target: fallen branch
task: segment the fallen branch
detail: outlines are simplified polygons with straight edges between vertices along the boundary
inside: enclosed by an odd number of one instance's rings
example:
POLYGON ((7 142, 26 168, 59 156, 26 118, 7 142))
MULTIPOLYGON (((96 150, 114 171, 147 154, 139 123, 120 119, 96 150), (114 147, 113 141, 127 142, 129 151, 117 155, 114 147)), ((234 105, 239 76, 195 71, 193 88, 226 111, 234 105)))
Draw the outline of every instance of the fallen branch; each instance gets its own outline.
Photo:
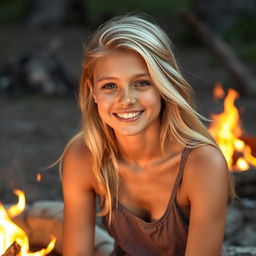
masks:
POLYGON ((17 242, 13 242, 10 247, 8 247, 4 254, 1 256, 19 256, 20 254, 21 247, 20 246, 17 242))
POLYGON ((208 29, 207 26, 200 21, 195 14, 191 13, 189 14, 185 14, 184 18, 187 23, 197 34, 199 38, 210 50, 220 61, 223 66, 227 71, 233 81, 237 84, 237 88, 241 94, 248 95, 256 95, 256 80, 253 76, 245 66, 238 58, 230 46, 221 38, 208 29))

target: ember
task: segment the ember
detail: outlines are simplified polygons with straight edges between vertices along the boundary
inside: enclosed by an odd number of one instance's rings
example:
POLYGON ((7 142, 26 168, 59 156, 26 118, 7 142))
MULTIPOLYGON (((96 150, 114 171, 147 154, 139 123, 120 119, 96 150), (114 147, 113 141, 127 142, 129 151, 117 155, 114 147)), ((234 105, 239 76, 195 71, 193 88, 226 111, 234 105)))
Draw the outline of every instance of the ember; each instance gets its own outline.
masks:
POLYGON ((216 83, 214 88, 213 95, 214 99, 219 99, 224 98, 225 94, 225 92, 223 88, 221 83, 216 83))
MULTIPOLYGON (((229 89, 226 97, 224 100, 224 111, 221 113, 212 115, 211 118, 213 121, 209 128, 209 131, 215 139, 223 153, 227 161, 230 170, 235 171, 241 171, 248 170, 251 165, 256 167, 256 158, 252 152, 251 146, 243 140, 243 131, 241 127, 241 123, 238 110, 234 104, 235 101, 239 96, 238 92, 233 89, 229 89)), ((214 98, 220 98, 223 94, 219 83, 214 90, 214 98)))
POLYGON ((39 183, 41 180, 41 174, 39 173, 38 172, 36 178, 39 183))
POLYGON ((54 249, 56 239, 52 238, 51 242, 49 244, 46 249, 42 249, 36 252, 29 252, 29 243, 28 238, 25 232, 21 228, 11 221, 11 217, 12 218, 20 214, 25 208, 25 197, 23 192, 19 190, 15 190, 14 192, 18 197, 19 199, 17 204, 12 206, 6 210, 1 203, 0 206, 0 221, 1 219, 0 226, 0 255, 6 255, 7 250, 13 249, 13 245, 18 245, 15 247, 20 247, 20 251, 19 256, 44 256, 50 253, 54 249))

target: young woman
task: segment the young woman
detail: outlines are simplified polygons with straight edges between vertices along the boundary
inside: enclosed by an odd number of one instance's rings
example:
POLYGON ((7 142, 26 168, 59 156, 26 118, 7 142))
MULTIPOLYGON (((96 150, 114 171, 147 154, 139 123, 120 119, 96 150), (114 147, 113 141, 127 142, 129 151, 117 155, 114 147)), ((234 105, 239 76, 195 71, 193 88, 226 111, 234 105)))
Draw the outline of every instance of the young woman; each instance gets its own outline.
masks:
POLYGON ((147 18, 135 14, 115 18, 102 25, 92 36, 87 43, 84 54, 83 69, 79 97, 82 114, 83 130, 71 140, 64 151, 62 161, 62 169, 64 204, 64 225, 63 246, 64 256, 92 256, 94 249, 95 221, 95 196, 99 195, 101 212, 105 226, 115 241, 115 248, 111 255, 148 256, 223 256, 222 246, 228 198, 234 195, 233 188, 226 162, 218 147, 200 120, 201 116, 194 110, 191 96, 192 90, 181 74, 176 63, 169 38, 157 24, 147 18))

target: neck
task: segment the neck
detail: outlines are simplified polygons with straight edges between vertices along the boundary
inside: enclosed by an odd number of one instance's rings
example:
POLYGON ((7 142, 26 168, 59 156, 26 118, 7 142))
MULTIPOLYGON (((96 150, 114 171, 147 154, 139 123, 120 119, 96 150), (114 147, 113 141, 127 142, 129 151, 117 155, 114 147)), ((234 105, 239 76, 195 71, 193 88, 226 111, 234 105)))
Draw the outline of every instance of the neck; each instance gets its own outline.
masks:
POLYGON ((124 136, 116 133, 116 136, 118 144, 118 148, 120 153, 120 160, 126 163, 137 166, 141 168, 144 168, 152 164, 157 161, 163 157, 163 152, 161 151, 160 134, 160 124, 158 124, 154 127, 152 127, 141 133, 133 136, 124 136))

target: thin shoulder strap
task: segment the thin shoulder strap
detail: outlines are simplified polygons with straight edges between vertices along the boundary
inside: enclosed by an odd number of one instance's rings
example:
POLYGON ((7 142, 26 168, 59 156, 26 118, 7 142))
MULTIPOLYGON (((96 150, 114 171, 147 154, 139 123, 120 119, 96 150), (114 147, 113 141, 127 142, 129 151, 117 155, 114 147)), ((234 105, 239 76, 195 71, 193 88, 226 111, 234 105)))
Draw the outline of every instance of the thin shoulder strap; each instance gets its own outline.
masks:
POLYGON ((179 187, 181 183, 185 167, 186 162, 190 152, 191 152, 192 148, 185 147, 185 148, 182 153, 180 162, 179 169, 175 182, 174 186, 173 187, 171 198, 171 202, 173 202, 175 198, 179 187))
MULTIPOLYGON (((192 150, 192 148, 190 148, 186 147, 183 151, 182 153, 179 169, 179 171, 177 179, 181 179, 183 175, 185 167, 186 162, 189 155, 192 150)), ((179 182, 178 186, 180 184, 179 182)))

